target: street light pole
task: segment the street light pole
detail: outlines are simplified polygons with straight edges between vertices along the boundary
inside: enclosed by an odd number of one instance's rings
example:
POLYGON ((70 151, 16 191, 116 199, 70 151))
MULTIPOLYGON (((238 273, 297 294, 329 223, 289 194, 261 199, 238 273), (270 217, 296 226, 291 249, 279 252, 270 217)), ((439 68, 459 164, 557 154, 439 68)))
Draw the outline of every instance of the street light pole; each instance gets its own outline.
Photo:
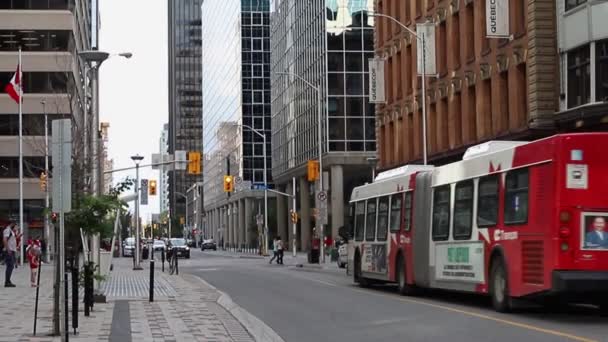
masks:
POLYGON ((422 114, 423 156, 423 164, 427 166, 427 119, 426 96, 426 32, 422 32, 421 34, 417 34, 416 32, 409 28, 394 17, 388 15, 377 13, 368 13, 369 16, 386 18, 392 21, 397 24, 403 29, 408 32, 421 42, 420 43, 422 51, 422 55, 421 68, 422 73, 421 77, 422 81, 421 89, 422 93, 422 114))
MULTIPOLYGON (((282 75, 293 76, 305 84, 313 89, 317 92, 318 110, 317 116, 318 126, 317 142, 318 146, 319 170, 319 185, 318 192, 323 191, 324 184, 323 179, 322 142, 322 99, 321 88, 314 85, 302 77, 294 73, 288 72, 278 72, 275 74, 282 75)), ((321 238, 321 242, 320 244, 322 259, 325 263, 324 243, 323 245, 324 237, 324 224, 321 224, 320 226, 321 238)))
POLYGON ((140 181, 139 174, 139 164, 144 157, 143 156, 135 155, 130 158, 135 162, 136 166, 136 177, 135 190, 136 194, 135 213, 136 226, 135 247, 135 264, 132 270, 143 270, 143 269, 140 263, 140 223, 139 214, 140 194, 140 190, 139 186, 140 181))
MULTIPOLYGON (((180 192, 176 192, 176 194, 184 198, 185 200, 185 212, 186 210, 185 217, 185 227, 183 228, 187 228, 189 226, 188 223, 189 222, 188 215, 188 197, 184 194, 180 192)), ((184 229, 183 230, 184 232, 184 229)))
POLYGON ((49 152, 48 129, 48 115, 46 111, 46 101, 43 99, 41 102, 43 108, 43 112, 45 120, 45 175, 46 179, 45 190, 45 208, 47 211, 44 216, 44 239, 47 247, 43 258, 47 263, 49 260, 49 255, 51 255, 51 251, 53 244, 49 243, 50 237, 50 228, 49 215, 48 211, 50 206, 49 189, 48 181, 49 179, 49 152))

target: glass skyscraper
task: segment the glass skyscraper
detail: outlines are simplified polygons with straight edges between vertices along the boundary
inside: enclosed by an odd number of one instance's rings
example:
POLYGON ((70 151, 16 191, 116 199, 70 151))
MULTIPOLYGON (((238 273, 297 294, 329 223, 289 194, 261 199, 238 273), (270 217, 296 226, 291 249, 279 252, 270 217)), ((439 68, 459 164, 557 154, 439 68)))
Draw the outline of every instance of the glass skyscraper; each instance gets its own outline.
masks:
MULTIPOLYGON (((169 127, 168 152, 173 155, 177 150, 193 151, 202 151, 202 110, 201 87, 202 68, 201 59, 201 16, 200 7, 203 0, 173 0, 168 2, 169 52, 169 76, 169 127)), ((185 198, 179 194, 186 194, 188 188, 197 182, 202 182, 202 175, 189 175, 184 171, 170 171, 169 176, 169 202, 171 218, 184 217, 186 208, 185 198)), ((189 208, 188 216, 192 216, 193 208, 189 208)))
MULTIPOLYGON (((367 13, 373 10, 373 0, 275 0, 271 15, 272 127, 272 147, 273 173, 276 185, 289 191, 292 177, 299 178, 301 223, 299 234, 302 248, 307 249, 312 226, 309 209, 314 205, 305 173, 307 160, 318 159, 318 129, 322 129, 323 171, 328 172, 331 196, 330 215, 331 235, 336 236, 337 230, 344 222, 344 205, 353 186, 357 185, 372 173, 366 159, 376 155, 375 122, 375 107, 368 102, 368 59, 374 56, 374 20, 367 13), (321 128, 318 124, 317 91, 297 78, 302 78, 320 90, 322 111, 321 128)), ((285 231, 286 220, 279 209, 278 229, 285 231)))
MULTIPOLYGON (((264 139, 250 129, 252 128, 267 137, 267 166, 271 168, 270 71, 270 43, 269 0, 205 0, 202 5, 203 79, 202 103, 203 107, 204 175, 205 210, 210 228, 205 234, 213 236, 219 231, 225 244, 250 244, 253 237, 243 226, 247 223, 233 224, 231 220, 245 220, 245 209, 252 197, 258 196, 259 192, 253 193, 240 186, 230 199, 223 189, 223 175, 235 175, 243 184, 264 185, 264 139), (240 211, 241 217, 235 218, 240 211)), ((269 169, 268 176, 270 184, 272 177, 269 169)))

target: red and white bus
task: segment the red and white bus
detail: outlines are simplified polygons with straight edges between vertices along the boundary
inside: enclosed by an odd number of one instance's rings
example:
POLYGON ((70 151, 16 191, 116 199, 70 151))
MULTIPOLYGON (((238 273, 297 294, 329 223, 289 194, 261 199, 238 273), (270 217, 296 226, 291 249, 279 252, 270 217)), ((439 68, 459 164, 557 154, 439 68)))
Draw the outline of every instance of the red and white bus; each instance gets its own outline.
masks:
POLYGON ((602 312, 608 309, 608 212, 608 156, 604 150, 608 144, 608 133, 560 134, 533 142, 494 141, 469 148, 461 161, 439 167, 411 165, 380 173, 373 183, 354 188, 351 198, 351 213, 352 239, 349 243, 349 272, 359 284, 364 286, 372 282, 396 282, 401 294, 411 294, 418 288, 432 288, 489 294, 497 311, 509 311, 513 298, 529 298, 539 296, 577 297, 587 302, 600 305, 602 312))

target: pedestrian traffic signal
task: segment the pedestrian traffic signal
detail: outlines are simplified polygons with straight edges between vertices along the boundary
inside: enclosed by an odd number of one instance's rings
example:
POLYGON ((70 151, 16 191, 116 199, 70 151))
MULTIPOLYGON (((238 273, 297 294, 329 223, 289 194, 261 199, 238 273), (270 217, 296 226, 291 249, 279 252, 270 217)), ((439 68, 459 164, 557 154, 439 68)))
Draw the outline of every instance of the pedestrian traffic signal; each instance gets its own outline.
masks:
POLYGON ((149 191, 149 195, 154 196, 156 195, 157 189, 157 184, 156 180, 149 180, 149 185, 148 183, 149 191))
POLYGON ((188 174, 199 175, 201 172, 201 156, 200 152, 196 151, 192 151, 188 152, 188 174))
POLYGON ((225 175, 224 178, 224 192, 231 193, 229 192, 233 192, 234 188, 234 177, 231 175, 225 175))
POLYGON ((56 212, 52 212, 51 215, 51 221, 54 223, 56 223, 58 218, 58 216, 56 212))
POLYGON ((319 162, 316 160, 309 160, 307 166, 307 178, 309 182, 313 182, 319 179, 319 162))
POLYGON ((42 172, 40 175, 40 179, 39 184, 40 182, 40 187, 41 191, 45 192, 47 189, 47 176, 45 172, 42 172))
POLYGON ((291 222, 295 224, 296 223, 298 222, 299 217, 297 213, 297 212, 292 210, 291 213, 291 222))

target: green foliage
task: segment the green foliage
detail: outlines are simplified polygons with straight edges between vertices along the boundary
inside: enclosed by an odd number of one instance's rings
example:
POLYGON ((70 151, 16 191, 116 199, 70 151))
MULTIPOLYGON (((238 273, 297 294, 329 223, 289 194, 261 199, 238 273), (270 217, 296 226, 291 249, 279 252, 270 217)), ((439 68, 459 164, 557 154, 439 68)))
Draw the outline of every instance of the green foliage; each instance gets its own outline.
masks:
POLYGON ((116 212, 121 211, 127 207, 127 204, 119 199, 120 194, 130 188, 133 184, 133 180, 128 178, 126 180, 118 184, 109 191, 107 195, 94 196, 86 194, 79 196, 70 213, 66 214, 66 230, 77 233, 81 227, 86 234, 95 234, 99 233, 102 239, 111 237, 113 233, 113 225, 116 212))

